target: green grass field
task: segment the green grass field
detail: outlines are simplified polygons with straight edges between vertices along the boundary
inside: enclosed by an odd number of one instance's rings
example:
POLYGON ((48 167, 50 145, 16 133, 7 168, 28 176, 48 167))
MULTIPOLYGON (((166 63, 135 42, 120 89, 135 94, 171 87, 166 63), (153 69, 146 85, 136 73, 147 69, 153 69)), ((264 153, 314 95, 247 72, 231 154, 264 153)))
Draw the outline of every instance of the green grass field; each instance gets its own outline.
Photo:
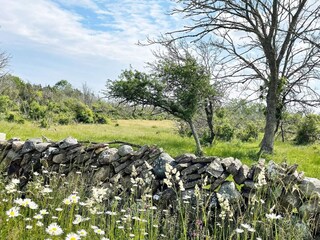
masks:
MULTIPOLYGON (((161 146, 167 152, 174 157, 181 154, 194 151, 194 144, 193 139, 179 136, 176 132, 175 123, 168 120, 162 121, 140 120, 118 120, 106 125, 82 125, 52 126, 47 129, 41 128, 35 123, 16 124, 0 121, 0 132, 7 133, 7 139, 14 137, 18 137, 24 140, 31 138, 45 136, 56 141, 61 140, 69 136, 71 136, 81 141, 106 142, 117 140, 143 145, 145 144, 161 146)), ((275 153, 271 155, 262 156, 268 160, 273 160, 279 163, 285 161, 291 164, 295 163, 299 164, 299 170, 305 172, 307 176, 320 178, 320 145, 318 144, 303 146, 297 146, 287 142, 283 143, 278 141, 275 144, 275 153)), ((212 147, 204 147, 205 155, 210 155, 226 157, 232 156, 238 158, 247 164, 253 164, 257 159, 257 153, 259 149, 259 141, 247 143, 242 143, 239 141, 235 140, 231 142, 226 142, 216 141, 212 147)))

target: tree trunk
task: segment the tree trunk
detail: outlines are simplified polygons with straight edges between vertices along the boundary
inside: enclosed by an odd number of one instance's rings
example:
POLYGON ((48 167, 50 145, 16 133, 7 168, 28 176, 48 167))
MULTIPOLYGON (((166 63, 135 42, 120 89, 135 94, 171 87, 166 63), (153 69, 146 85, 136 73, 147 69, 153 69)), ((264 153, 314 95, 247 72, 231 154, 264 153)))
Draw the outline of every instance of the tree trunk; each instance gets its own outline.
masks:
POLYGON ((266 117, 266 122, 263 139, 261 143, 261 147, 259 153, 272 153, 273 151, 275 135, 275 131, 277 124, 277 119, 276 115, 277 109, 277 83, 276 79, 272 79, 269 86, 267 98, 266 117))
POLYGON ((211 147, 213 142, 215 135, 213 127, 213 105, 211 100, 208 100, 206 106, 205 105, 205 110, 207 121, 208 126, 209 130, 209 137, 208 141, 211 147))
POLYGON ((189 120, 187 121, 191 129, 192 133, 193 136, 196 144, 196 153, 194 153, 198 156, 202 156, 203 154, 199 138, 196 130, 192 120, 189 120))

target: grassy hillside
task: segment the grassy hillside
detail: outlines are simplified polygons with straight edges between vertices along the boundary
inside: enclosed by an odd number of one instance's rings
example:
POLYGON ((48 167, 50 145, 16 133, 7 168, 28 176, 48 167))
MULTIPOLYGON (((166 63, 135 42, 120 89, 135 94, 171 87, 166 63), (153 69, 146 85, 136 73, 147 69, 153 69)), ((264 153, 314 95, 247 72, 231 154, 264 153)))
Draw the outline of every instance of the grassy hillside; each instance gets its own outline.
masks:
MULTIPOLYGON (((142 145, 147 144, 153 144, 157 145, 173 156, 194 151, 194 143, 192 138, 184 138, 179 136, 175 130, 175 123, 171 121, 131 120, 118 120, 106 125, 81 125, 53 126, 46 129, 40 128, 34 123, 17 124, 0 121, 0 132, 6 132, 7 138, 18 137, 24 140, 35 137, 39 137, 43 135, 53 140, 60 140, 65 138, 71 136, 84 141, 86 140, 98 142, 106 142, 116 140, 125 141, 142 145)), ((300 146, 293 145, 290 143, 275 142, 275 155, 262 156, 269 160, 273 160, 277 162, 286 161, 291 164, 295 163, 299 164, 299 171, 306 171, 306 175, 313 177, 320 177, 320 148, 319 144, 300 146)), ((236 157, 248 164, 252 164, 257 158, 256 154, 259 149, 259 141, 248 143, 243 143, 237 140, 230 142, 226 142, 216 141, 213 147, 204 147, 205 155, 228 156, 236 157)))

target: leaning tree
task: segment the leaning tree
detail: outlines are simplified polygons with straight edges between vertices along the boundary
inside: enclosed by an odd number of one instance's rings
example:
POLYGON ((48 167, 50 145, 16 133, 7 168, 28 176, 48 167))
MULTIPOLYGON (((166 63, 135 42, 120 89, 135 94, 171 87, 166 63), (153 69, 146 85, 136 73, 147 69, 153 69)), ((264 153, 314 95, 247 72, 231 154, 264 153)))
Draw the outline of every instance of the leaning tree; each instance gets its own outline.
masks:
POLYGON ((195 41, 211 38, 215 39, 210 43, 223 51, 220 63, 224 78, 231 84, 241 84, 261 96, 266 102, 266 120, 263 141, 262 139, 260 152, 273 153, 276 128, 286 104, 293 103, 304 105, 315 106, 320 104, 319 93, 314 88, 319 80, 318 75, 320 64, 320 47, 319 43, 320 25, 319 21, 320 3, 314 0, 181 0, 176 0, 178 6, 171 14, 180 14, 188 20, 188 25, 179 30, 169 33, 176 39, 191 38, 195 41))
POLYGON ((198 64, 195 58, 189 55, 181 55, 181 58, 172 57, 171 55, 160 55, 152 65, 150 73, 145 73, 135 70, 125 70, 120 76, 118 80, 110 81, 106 91, 104 93, 107 97, 116 99, 122 102, 128 103, 136 105, 151 106, 158 108, 186 122, 189 126, 192 132, 196 145, 196 155, 202 155, 202 151, 200 141, 194 124, 195 116, 199 108, 204 102, 208 95, 211 95, 210 77, 204 67, 198 64))

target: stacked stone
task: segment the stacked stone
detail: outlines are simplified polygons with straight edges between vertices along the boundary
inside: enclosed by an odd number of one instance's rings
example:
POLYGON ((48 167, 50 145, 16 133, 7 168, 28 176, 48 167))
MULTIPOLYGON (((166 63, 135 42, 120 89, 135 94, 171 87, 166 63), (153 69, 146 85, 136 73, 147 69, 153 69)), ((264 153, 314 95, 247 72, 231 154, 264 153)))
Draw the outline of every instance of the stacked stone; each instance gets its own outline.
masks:
POLYGON ((56 172, 68 176, 72 176, 78 172, 82 173, 83 178, 88 185, 113 186, 122 190, 131 188, 139 179, 144 183, 143 187, 148 188, 165 201, 172 201, 174 196, 173 192, 168 190, 165 180, 168 176, 166 165, 170 164, 172 179, 182 181, 185 191, 191 191, 197 186, 209 185, 211 190, 223 195, 231 202, 247 201, 253 195, 257 189, 265 184, 283 183, 277 197, 285 210, 297 208, 301 216, 306 215, 314 219, 320 232, 320 180, 312 178, 307 178, 297 171, 297 165, 277 164, 271 161, 266 165, 264 160, 260 160, 257 164, 249 167, 237 159, 231 157, 227 158, 211 157, 197 157, 192 154, 184 154, 174 159, 155 146, 144 146, 139 149, 135 150, 129 145, 123 145, 118 148, 112 148, 106 143, 84 145, 79 143, 76 139, 70 137, 58 142, 46 142, 38 138, 22 141, 18 139, 0 140, 0 169, 4 169, 7 174, 11 176, 20 177, 22 187, 30 181, 35 171, 41 173, 44 169, 50 172, 56 172), (290 186, 294 186, 294 191, 287 191, 290 186))

